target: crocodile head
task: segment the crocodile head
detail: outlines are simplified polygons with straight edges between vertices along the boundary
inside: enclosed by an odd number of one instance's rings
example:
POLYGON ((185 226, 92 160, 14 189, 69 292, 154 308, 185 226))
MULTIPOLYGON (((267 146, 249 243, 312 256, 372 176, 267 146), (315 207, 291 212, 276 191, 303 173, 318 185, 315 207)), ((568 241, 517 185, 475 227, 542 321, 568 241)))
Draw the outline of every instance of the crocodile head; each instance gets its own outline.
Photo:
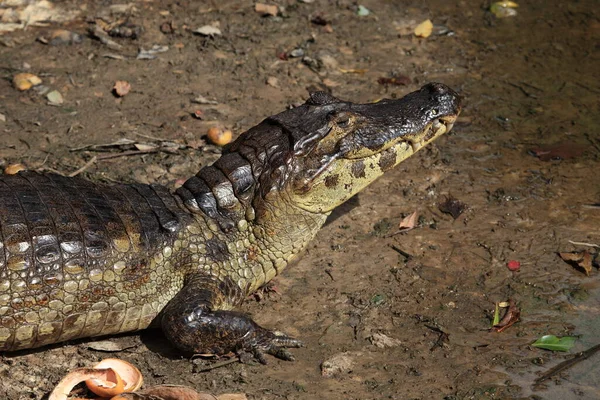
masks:
POLYGON ((217 221, 223 230, 230 231, 241 217, 253 220, 258 224, 285 223, 296 209, 303 213, 324 216, 384 173, 444 133, 450 130, 460 110, 460 98, 453 90, 442 84, 431 83, 399 100, 384 100, 371 104, 356 104, 340 100, 324 92, 314 92, 305 104, 270 117, 244 133, 226 149, 220 159, 191 178, 177 191, 191 211, 199 211, 217 221))
POLYGON ((356 104, 342 101, 324 92, 313 93, 305 104, 272 117, 265 121, 279 126, 289 137, 290 143, 287 147, 287 153, 275 169, 271 168, 270 175, 277 184, 277 190, 284 190, 290 202, 308 212, 327 213, 351 197, 384 173, 444 133, 450 130, 460 111, 460 98, 453 90, 442 84, 430 83, 400 99, 386 100, 371 104, 356 104))

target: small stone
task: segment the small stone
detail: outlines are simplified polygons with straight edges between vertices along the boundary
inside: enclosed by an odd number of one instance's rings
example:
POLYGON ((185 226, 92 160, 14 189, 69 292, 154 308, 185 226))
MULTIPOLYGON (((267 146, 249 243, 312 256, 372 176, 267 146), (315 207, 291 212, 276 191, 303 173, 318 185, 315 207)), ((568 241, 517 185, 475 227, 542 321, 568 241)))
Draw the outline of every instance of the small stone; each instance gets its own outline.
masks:
POLYGON ((304 50, 300 48, 295 48, 297 49, 294 49, 287 54, 289 56, 287 57, 296 58, 303 57, 305 54, 304 50))
POLYGON ((255 11, 260 14, 264 16, 270 15, 271 16, 277 16, 279 9, 277 5, 269 5, 261 3, 256 3, 255 6, 255 11))
POLYGON ((369 338, 370 342, 375 346, 379 348, 394 347, 399 346, 402 342, 398 340, 381 333, 373 333, 369 338))
POLYGON ((338 375, 351 372, 355 362, 353 357, 351 353, 346 352, 342 353, 339 353, 335 355, 324 361, 321 366, 321 370, 322 376, 327 378, 331 378, 338 375))
POLYGON ((203 36, 208 36, 210 37, 219 36, 223 35, 220 29, 214 26, 209 25, 205 25, 193 31, 193 32, 203 36))

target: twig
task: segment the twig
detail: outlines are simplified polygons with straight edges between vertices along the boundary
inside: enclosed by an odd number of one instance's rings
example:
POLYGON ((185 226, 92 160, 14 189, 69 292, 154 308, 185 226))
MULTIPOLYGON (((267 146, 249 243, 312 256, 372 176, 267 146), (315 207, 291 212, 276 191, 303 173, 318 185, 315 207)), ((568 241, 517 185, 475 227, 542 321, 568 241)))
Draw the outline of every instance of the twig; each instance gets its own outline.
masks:
POLYGON ((598 344, 578 354, 574 357, 570 359, 564 361, 552 368, 542 376, 538 378, 534 381, 534 386, 538 385, 565 370, 590 357, 599 351, 600 351, 600 344, 598 344))
POLYGON ((83 172, 96 162, 98 158, 97 156, 93 156, 85 165, 73 172, 67 175, 69 177, 74 177, 78 175, 83 172))
POLYGON ((225 366, 236 362, 240 362, 240 359, 235 357, 228 360, 218 363, 211 364, 210 366, 200 369, 196 372, 206 372, 225 366))
POLYGON ((162 142, 172 142, 172 140, 166 139, 161 138, 148 135, 136 132, 134 134, 145 138, 162 142))
POLYGON ((390 246, 393 250, 397 252, 406 258, 409 259, 413 257, 412 255, 406 252, 394 245, 390 245, 390 246))
POLYGON ((146 150, 148 151, 138 150, 126 151, 121 153, 115 154, 109 154, 105 155, 97 156, 97 161, 103 160, 121 157, 137 155, 146 154, 156 153, 159 151, 155 149, 152 150, 146 150))
POLYGON ((586 246, 591 247, 600 248, 600 245, 591 243, 581 242, 577 242, 569 240, 568 242, 571 244, 581 246, 586 246))
POLYGON ((514 87, 519 89, 525 96, 536 99, 538 98, 536 95, 529 92, 522 87, 522 86, 515 83, 508 81, 504 81, 508 84, 514 87))

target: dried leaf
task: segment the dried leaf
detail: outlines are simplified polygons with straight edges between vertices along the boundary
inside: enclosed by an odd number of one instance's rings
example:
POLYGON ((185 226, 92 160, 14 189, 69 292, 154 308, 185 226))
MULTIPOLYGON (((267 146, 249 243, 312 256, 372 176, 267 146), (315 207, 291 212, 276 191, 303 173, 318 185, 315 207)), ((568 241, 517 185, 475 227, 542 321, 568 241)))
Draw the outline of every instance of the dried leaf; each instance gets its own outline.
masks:
POLYGON ((266 82, 268 85, 276 88, 279 87, 279 82, 277 78, 272 76, 267 78, 266 82))
POLYGON ((567 351, 571 349, 576 341, 576 337, 569 337, 567 336, 559 338, 559 337, 552 335, 545 335, 531 344, 535 347, 553 351, 567 351))
POLYGON ((393 338, 381 333, 373 333, 369 338, 370 342, 375 346, 379 348, 396 347, 402 344, 401 340, 393 338))
POLYGON ((164 384, 165 385, 157 385, 139 392, 140 395, 146 396, 150 399, 153 395, 163 400, 217 400, 217 397, 208 393, 201 393, 190 387, 185 386, 164 384))
POLYGON ((201 104, 205 104, 214 105, 219 104, 217 101, 211 100, 201 95, 199 95, 194 98, 194 99, 190 100, 194 103, 201 104))
POLYGON ((120 81, 116 81, 113 87, 113 90, 115 94, 119 97, 123 97, 129 93, 131 89, 131 85, 127 81, 123 81, 119 80, 120 81))
POLYGON ((588 146, 576 143, 568 142, 559 143, 548 145, 544 145, 531 149, 530 153, 537 157, 542 161, 559 160, 565 160, 575 158, 583 154, 588 148, 588 146))
POLYGON ((34 86, 41 84, 42 80, 37 76, 33 74, 29 73, 18 73, 13 78, 13 84, 18 90, 23 91, 27 90, 34 86))
POLYGON ((59 105, 63 104, 64 100, 61 94, 61 93, 56 90, 54 90, 50 92, 46 95, 50 105, 59 105))
POLYGON ((97 341, 87 343, 87 347, 92 350, 98 351, 109 352, 116 352, 121 351, 127 348, 136 347, 134 346, 124 346, 120 344, 113 341, 107 340, 103 340, 97 341))
POLYGON ((413 229, 416 227, 418 219, 418 213, 419 212, 415 211, 413 213, 406 217, 401 221, 399 225, 399 229, 405 231, 413 229))
POLYGON ((505 330, 514 324, 519 321, 520 314, 520 310, 517 308, 516 304, 513 300, 509 299, 508 302, 509 303, 507 312, 505 314, 498 324, 495 324, 491 329, 497 332, 501 332, 505 330))
POLYGON ((368 69, 347 69, 339 68, 339 71, 343 73, 361 74, 361 75, 366 73, 367 71, 368 73, 368 69))
POLYGON ((395 76, 390 78, 386 77, 380 77, 377 82, 381 85, 390 85, 403 86, 412 83, 412 81, 408 76, 402 75, 397 75, 395 76))
POLYGON ((453 197, 449 194, 443 202, 438 205, 438 208, 441 212, 449 214, 455 219, 456 219, 464 212, 467 207, 466 205, 453 197))
POLYGON ((217 396, 217 400, 247 400, 247 396, 243 393, 225 393, 227 394, 222 394, 217 396))
POLYGON ((152 151, 158 149, 159 146, 149 144, 141 143, 137 143, 133 145, 135 146, 137 150, 142 151, 152 151))
POLYGON ((566 262, 582 270, 588 277, 592 270, 592 257, 591 253, 586 250, 579 252, 564 252, 558 253, 561 258, 566 262))
POLYGON ((433 25, 431 21, 432 20, 427 19, 421 23, 416 27, 414 32, 415 36, 419 37, 426 38, 430 36, 433 30, 433 25))

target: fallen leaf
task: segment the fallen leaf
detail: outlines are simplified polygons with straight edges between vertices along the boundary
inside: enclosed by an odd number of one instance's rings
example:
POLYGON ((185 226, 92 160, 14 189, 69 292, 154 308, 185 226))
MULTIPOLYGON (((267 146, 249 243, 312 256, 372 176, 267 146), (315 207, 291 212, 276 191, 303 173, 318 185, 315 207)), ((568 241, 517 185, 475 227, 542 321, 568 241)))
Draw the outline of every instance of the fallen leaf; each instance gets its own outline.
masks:
POLYGON ((343 73, 361 74, 361 75, 366 73, 367 71, 368 73, 368 69, 347 69, 339 68, 339 71, 343 73))
POLYGON ((552 335, 545 335, 540 338, 530 345, 535 347, 553 351, 566 351, 570 350, 573 346, 577 338, 567 336, 563 337, 559 337, 552 335))
POLYGON ((583 154, 588 148, 588 146, 576 143, 568 142, 555 143, 557 144, 544 145, 531 149, 530 153, 537 157, 542 161, 559 160, 565 160, 577 157, 583 154))
POLYGON ((515 302, 509 298, 508 303, 508 308, 505 314, 499 323, 495 324, 492 328, 492 330, 497 332, 501 332, 505 330, 514 324, 519 321, 520 315, 520 311, 517 307, 515 302))
POLYGON ((135 143, 134 146, 138 151, 148 151, 146 152, 152 151, 158 149, 159 146, 149 144, 139 143, 135 143))
POLYGON ((449 194, 443 202, 438 205, 438 208, 441 212, 449 214, 455 219, 456 219, 464 212, 467 207, 466 205, 453 197, 449 194))
POLYGON ((326 78, 322 80, 323 85, 324 85, 327 87, 335 87, 340 86, 340 83, 328 78, 326 78))
POLYGON ((371 12, 369 9, 362 5, 358 5, 357 11, 357 15, 363 17, 363 16, 367 16, 371 14, 371 12))
POLYGON ((127 81, 123 81, 119 80, 120 81, 116 81, 113 87, 113 91, 118 97, 122 97, 126 95, 130 92, 131 88, 131 86, 127 81))
POLYGON ((378 78, 378 83, 382 85, 392 85, 401 86, 410 84, 412 81, 408 76, 402 75, 397 75, 395 76, 390 78, 386 77, 382 77, 378 78))
POLYGON ((192 103, 203 104, 215 105, 219 104, 217 101, 211 100, 201 95, 199 95, 190 101, 194 102, 192 103))
POLYGON ((279 87, 279 83, 277 78, 272 76, 267 78, 266 82, 269 86, 276 87, 276 88, 279 87))
POLYGON ((17 89, 21 91, 25 91, 29 89, 34 86, 41 84, 42 80, 37 76, 33 74, 29 73, 18 73, 13 78, 13 84, 17 89))
POLYGON ((223 34, 222 33, 220 29, 214 26, 210 25, 205 25, 193 31, 195 33, 199 34, 203 36, 208 36, 212 37, 216 36, 220 36, 223 34))
POLYGON ((87 343, 87 347, 92 350, 98 351, 109 352, 116 352, 121 351, 127 348, 136 347, 134 346, 124 346, 113 341, 107 340, 102 340, 100 341, 96 341, 87 343))
MULTIPOLYGON (((217 397, 209 393, 201 393, 190 387, 179 385, 162 384, 164 385, 157 385, 139 392, 139 395, 143 396, 149 400, 157 398, 163 400, 217 400, 217 397)), ((123 396, 123 400, 128 398, 123 396)))
POLYGON ((414 32, 415 36, 419 37, 426 38, 430 36, 433 30, 433 25, 431 21, 432 20, 427 19, 421 23, 415 28, 414 32))
POLYGON ((499 324, 500 320, 500 312, 499 314, 500 307, 499 303, 495 303, 495 308, 494 315, 492 323, 492 328, 495 326, 499 324))
POLYGON ((381 333, 373 333, 369 338, 370 342, 375 346, 379 348, 396 347, 402 344, 400 340, 393 338, 381 333))
POLYGON ((21 171, 27 170, 27 168, 25 165, 18 163, 14 163, 16 164, 10 164, 6 166, 4 170, 4 174, 8 175, 12 175, 16 174, 21 171))
POLYGON ((331 22, 325 18, 321 15, 317 15, 311 18, 311 23, 315 24, 316 25, 325 26, 329 24, 331 22))
POLYGON ((217 400, 247 400, 247 396, 243 393, 225 393, 227 394, 222 394, 217 396, 217 400))
POLYGON ((150 49, 146 50, 146 49, 140 47, 140 48, 136 57, 136 59, 141 60, 152 60, 157 58, 159 53, 163 53, 169 50, 169 46, 153 45, 150 49))
POLYGON ((592 254, 585 250, 580 252, 562 252, 558 253, 561 258, 566 262, 582 270, 588 277, 592 270, 592 254))
POLYGON ((260 14, 264 16, 268 15, 273 16, 277 16, 279 9, 277 5, 269 5, 261 3, 256 3, 255 6, 255 11, 260 14))
POLYGON ((490 10, 496 17, 501 18, 516 16, 518 12, 514 8, 518 7, 517 3, 510 1, 502 0, 504 1, 495 2, 490 5, 490 10))
POLYGON ((413 213, 406 217, 401 221, 399 225, 399 229, 403 231, 407 231, 415 228, 418 218, 418 213, 419 212, 415 211, 413 213))
POLYGON ((61 94, 61 93, 56 90, 54 90, 50 92, 46 95, 50 105, 59 105, 63 104, 64 100, 61 94))

